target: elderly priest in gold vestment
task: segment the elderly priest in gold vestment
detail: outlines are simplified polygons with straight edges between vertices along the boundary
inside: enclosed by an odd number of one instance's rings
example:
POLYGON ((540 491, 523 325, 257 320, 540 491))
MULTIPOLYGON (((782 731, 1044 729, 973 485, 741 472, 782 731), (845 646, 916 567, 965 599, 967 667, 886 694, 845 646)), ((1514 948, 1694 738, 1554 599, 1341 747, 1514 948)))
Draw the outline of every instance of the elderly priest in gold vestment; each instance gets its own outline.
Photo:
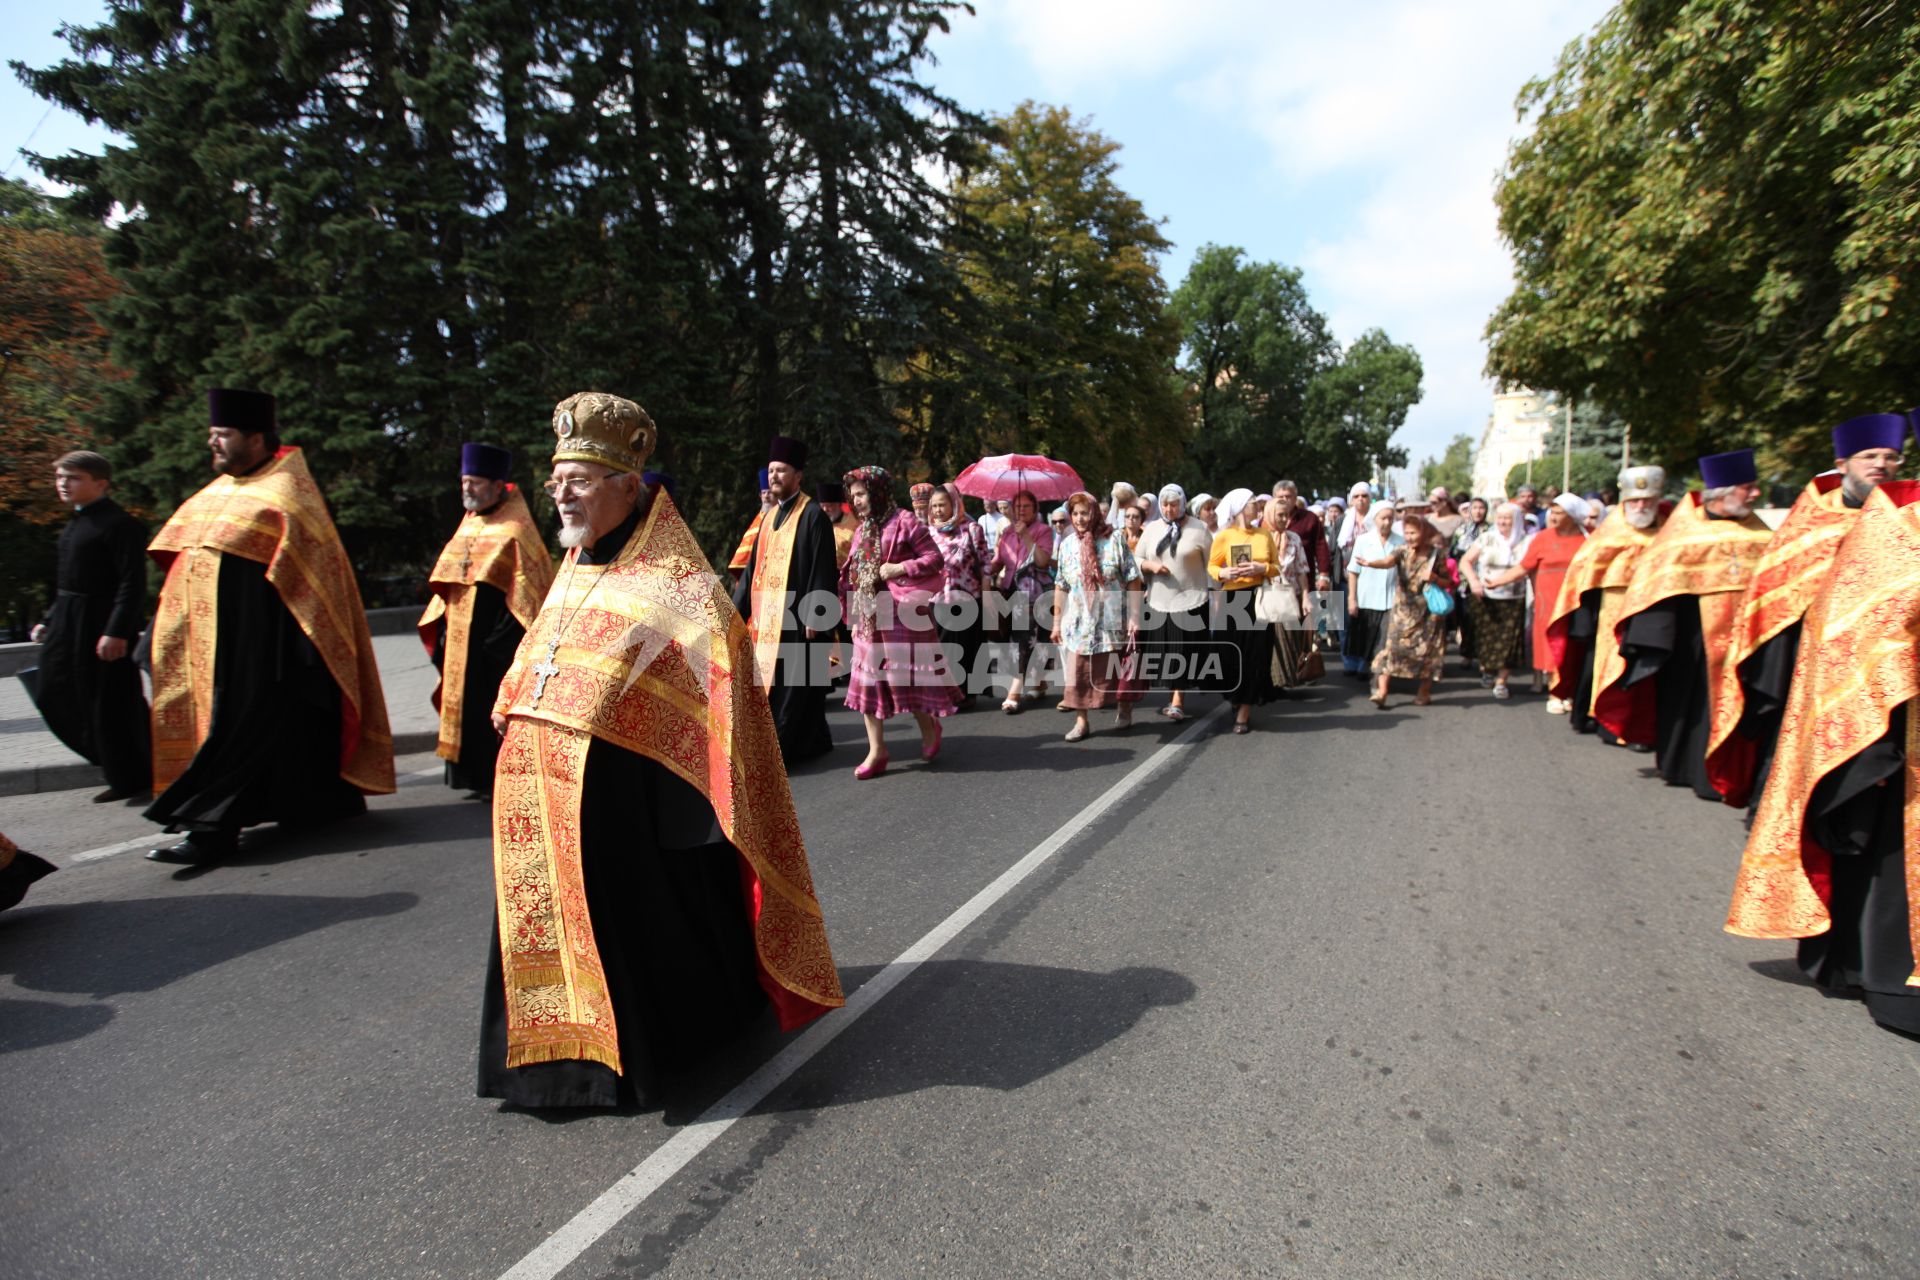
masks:
POLYGON ((647 488, 640 475, 657 434, 638 404, 591 391, 561 401, 552 420, 557 440, 551 481, 568 553, 500 688, 492 719, 502 738, 493 795, 496 936, 484 996, 477 1092, 524 1107, 646 1105, 703 1051, 772 1007, 783 1029, 795 1029, 843 1002, 766 696, 756 684, 750 634, 666 491, 647 488))
POLYGON ((465 516, 429 575, 432 597, 416 628, 441 677, 431 696, 440 717, 436 752, 445 762, 446 785, 482 797, 491 797, 498 740, 489 720, 500 683, 553 580, 553 563, 522 494, 509 479, 513 455, 505 449, 476 441, 462 444, 459 481, 465 516))

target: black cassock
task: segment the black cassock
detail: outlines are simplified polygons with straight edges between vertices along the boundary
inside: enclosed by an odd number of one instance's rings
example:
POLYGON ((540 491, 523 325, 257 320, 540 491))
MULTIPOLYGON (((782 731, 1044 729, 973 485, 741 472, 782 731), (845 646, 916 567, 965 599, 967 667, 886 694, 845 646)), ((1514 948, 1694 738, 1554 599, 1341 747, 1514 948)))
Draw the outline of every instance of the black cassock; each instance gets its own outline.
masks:
POLYGON ((1749 816, 1756 810, 1772 768, 1782 721, 1797 660, 1802 623, 1795 621, 1770 638, 1738 665, 1738 672, 1743 694, 1742 716, 1734 731, 1754 744, 1755 768, 1749 804, 1749 816))
POLYGON ((1620 645, 1628 667, 1622 683, 1629 687, 1648 679, 1655 680, 1656 725, 1655 756, 1658 773, 1671 786, 1690 786, 1700 799, 1722 800, 1709 779, 1706 766, 1706 753, 1710 732, 1710 699, 1709 676, 1698 598, 1689 594, 1666 599, 1629 618, 1620 645))
MULTIPOLYGON (((829 630, 821 627, 823 639, 807 643, 800 617, 790 616, 783 622, 781 645, 799 647, 789 651, 807 655, 806 669, 795 670, 783 659, 778 663, 772 685, 767 691, 783 758, 790 765, 828 752, 833 745, 826 717, 827 682, 812 683, 813 649, 830 649, 829 630)), ((819 592, 830 598, 837 593, 839 576, 831 522, 817 502, 810 502, 801 513, 793 541, 786 588, 793 598, 793 615, 801 612, 803 601, 819 592)), ((796 497, 775 508, 762 528, 732 598, 742 617, 751 620, 751 586, 758 560, 769 539, 768 525, 778 531, 791 516, 796 497)))
MULTIPOLYGON (((521 1107, 546 1108, 652 1104, 663 1082, 669 1084, 769 1007, 759 976, 753 930, 742 886, 739 853, 720 830, 711 806, 699 790, 647 756, 596 739, 589 745, 581 783, 580 840, 582 874, 592 929, 615 1019, 623 1068, 620 1075, 601 1063, 572 1059, 506 1067, 508 1036, 497 908, 484 989, 476 1092, 521 1107)), ((603 538, 606 551, 580 550, 582 563, 610 563, 638 529, 638 514, 603 538)))
POLYGON ((76 754, 102 767, 109 788, 134 793, 146 792, 151 784, 150 718, 139 671, 130 655, 145 620, 148 529, 109 498, 100 498, 79 511, 59 537, 57 593, 49 616, 34 694, 36 703, 50 730, 76 754), (95 655, 96 642, 104 635, 127 640, 128 656, 108 664, 95 655))
MULTIPOLYGON (((525 631, 510 611, 505 594, 489 583, 476 583, 463 683, 459 759, 446 763, 445 778, 447 786, 491 795, 500 740, 492 725, 491 714, 498 691, 525 631)), ((432 659, 437 669, 444 666, 447 621, 443 615, 432 659)))
POLYGON ((341 693, 323 660, 266 577, 266 565, 231 554, 220 554, 212 717, 207 737, 181 776, 148 808, 146 817, 177 831, 226 832, 269 821, 289 823, 317 822, 365 810, 364 796, 341 777, 341 693))
POLYGON ((1905 985, 1915 966, 1910 934, 1905 862, 1905 809, 1904 750, 1909 704, 1892 711, 1888 733, 1821 780, 1806 806, 1807 835, 1831 853, 1830 932, 1800 941, 1799 964, 1810 979, 1836 994, 1861 995, 1877 1023, 1920 1036, 1920 989, 1905 985))
POLYGON ((581 860, 589 915, 617 1027, 622 1073, 600 1063, 572 1058, 509 1068, 503 968, 499 943, 497 907, 484 990, 476 1093, 527 1108, 657 1105, 662 1087, 681 1077, 770 1006, 758 978, 753 932, 743 893, 738 853, 719 830, 711 806, 697 789, 649 758, 597 739, 589 746, 581 786, 581 860))

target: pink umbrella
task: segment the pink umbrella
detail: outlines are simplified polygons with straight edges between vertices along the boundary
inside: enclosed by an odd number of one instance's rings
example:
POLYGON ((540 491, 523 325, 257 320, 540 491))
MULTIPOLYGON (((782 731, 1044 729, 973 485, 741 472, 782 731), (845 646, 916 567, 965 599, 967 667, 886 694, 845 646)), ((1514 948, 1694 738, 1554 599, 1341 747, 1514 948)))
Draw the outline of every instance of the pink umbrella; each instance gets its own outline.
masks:
POLYGON ((986 457, 966 467, 953 482, 962 494, 990 500, 1009 500, 1023 490, 1031 493, 1037 501, 1058 501, 1086 487, 1072 467, 1062 462, 1039 455, 1008 454, 986 457))

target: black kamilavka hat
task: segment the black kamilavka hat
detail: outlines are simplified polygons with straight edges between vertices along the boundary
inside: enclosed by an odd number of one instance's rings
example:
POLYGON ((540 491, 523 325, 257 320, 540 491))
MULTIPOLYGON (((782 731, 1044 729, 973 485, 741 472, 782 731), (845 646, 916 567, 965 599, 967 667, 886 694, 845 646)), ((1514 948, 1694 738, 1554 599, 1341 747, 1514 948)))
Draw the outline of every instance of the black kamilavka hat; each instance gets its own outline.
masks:
POLYGON ((214 388, 208 391, 209 426, 236 429, 252 433, 277 433, 276 399, 271 394, 249 389, 214 388))

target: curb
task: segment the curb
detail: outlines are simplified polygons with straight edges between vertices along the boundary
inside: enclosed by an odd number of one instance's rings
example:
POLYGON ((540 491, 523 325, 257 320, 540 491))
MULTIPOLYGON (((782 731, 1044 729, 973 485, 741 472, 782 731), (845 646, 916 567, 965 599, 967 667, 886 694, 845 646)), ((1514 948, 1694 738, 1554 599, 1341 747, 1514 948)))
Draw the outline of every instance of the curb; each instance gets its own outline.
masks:
MULTIPOLYGON (((366 610, 370 636, 380 636, 411 633, 425 606, 421 604, 366 610)), ((36 664, 41 645, 32 642, 0 643, 0 677, 15 676, 21 670, 36 664)), ((1 789, 0 794, 8 794, 1 789)))
MULTIPOLYGON (((104 784, 104 777, 98 766, 79 762, 0 769, 0 797, 6 797, 64 790, 96 787, 104 784)), ((395 757, 434 751, 439 732, 435 729, 394 734, 393 748, 395 757)))

